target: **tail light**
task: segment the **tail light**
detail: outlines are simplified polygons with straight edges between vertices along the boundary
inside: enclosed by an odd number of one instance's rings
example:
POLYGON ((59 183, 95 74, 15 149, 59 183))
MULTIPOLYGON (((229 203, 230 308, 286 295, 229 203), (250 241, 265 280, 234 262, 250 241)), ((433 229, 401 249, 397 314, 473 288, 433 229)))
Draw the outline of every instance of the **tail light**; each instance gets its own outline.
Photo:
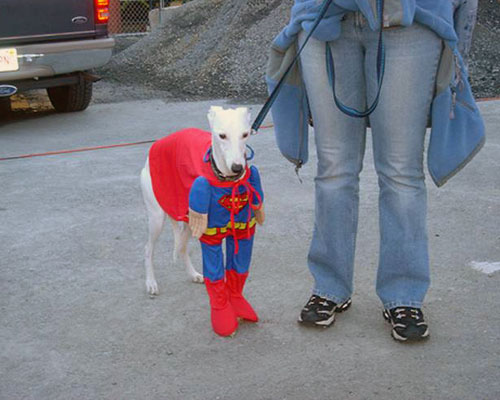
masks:
POLYGON ((95 16, 95 23, 99 24, 103 24, 108 22, 109 16, 109 0, 94 0, 95 16))

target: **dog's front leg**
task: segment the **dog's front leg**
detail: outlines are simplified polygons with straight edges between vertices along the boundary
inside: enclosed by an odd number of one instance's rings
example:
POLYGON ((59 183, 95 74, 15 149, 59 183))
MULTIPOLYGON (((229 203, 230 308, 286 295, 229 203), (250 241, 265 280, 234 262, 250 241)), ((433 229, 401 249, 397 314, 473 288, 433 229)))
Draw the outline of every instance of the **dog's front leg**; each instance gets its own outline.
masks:
POLYGON ((179 239, 178 253, 184 264, 187 273, 193 282, 198 283, 203 283, 203 276, 199 273, 196 270, 193 266, 189 255, 188 248, 188 243, 191 235, 191 231, 188 225, 184 223, 182 227, 180 232, 179 239))

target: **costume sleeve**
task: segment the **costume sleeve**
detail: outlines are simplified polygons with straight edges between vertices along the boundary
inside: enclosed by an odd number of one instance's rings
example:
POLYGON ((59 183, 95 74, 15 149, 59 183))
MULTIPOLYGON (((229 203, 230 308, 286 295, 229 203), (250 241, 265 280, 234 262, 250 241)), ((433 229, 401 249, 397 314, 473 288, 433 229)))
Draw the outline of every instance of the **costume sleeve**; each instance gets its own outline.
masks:
MULTIPOLYGON (((264 195, 261 183, 260 175, 258 169, 254 166, 250 166, 251 174, 249 181, 252 186, 259 194, 261 198, 262 204, 264 201, 264 195)), ((253 200, 253 204, 258 204, 258 200, 255 195, 253 200)))
POLYGON ((209 208, 211 191, 210 188, 210 184, 206 178, 200 176, 194 181, 189 194, 189 208, 199 213, 203 214, 207 214, 209 208))

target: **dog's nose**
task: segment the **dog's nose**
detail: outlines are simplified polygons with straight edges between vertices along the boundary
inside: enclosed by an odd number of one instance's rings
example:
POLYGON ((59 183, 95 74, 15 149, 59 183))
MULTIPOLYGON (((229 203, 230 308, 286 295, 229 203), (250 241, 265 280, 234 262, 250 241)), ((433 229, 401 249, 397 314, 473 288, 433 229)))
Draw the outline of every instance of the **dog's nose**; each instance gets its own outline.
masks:
POLYGON ((233 163, 231 167, 231 170, 235 173, 239 173, 243 170, 243 166, 241 164, 237 164, 233 163))

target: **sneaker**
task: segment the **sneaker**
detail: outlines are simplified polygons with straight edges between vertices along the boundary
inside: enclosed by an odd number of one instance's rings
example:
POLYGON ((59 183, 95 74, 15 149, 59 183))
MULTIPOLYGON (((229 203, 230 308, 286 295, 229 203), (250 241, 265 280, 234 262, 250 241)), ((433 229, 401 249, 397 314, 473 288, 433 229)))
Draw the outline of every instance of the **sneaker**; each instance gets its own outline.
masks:
POLYGON ((301 311, 298 322, 308 325, 320 326, 325 328, 333 324, 335 319, 335 314, 347 310, 351 304, 351 300, 350 298, 343 303, 339 305, 334 302, 322 297, 316 295, 312 295, 307 303, 301 311))
POLYGON ((422 310, 418 308, 408 307, 398 307, 390 309, 385 309, 383 312, 383 316, 388 322, 392 324, 392 335, 395 340, 402 341, 406 341, 410 340, 414 341, 419 340, 423 340, 429 336, 428 324, 425 322, 422 310))

